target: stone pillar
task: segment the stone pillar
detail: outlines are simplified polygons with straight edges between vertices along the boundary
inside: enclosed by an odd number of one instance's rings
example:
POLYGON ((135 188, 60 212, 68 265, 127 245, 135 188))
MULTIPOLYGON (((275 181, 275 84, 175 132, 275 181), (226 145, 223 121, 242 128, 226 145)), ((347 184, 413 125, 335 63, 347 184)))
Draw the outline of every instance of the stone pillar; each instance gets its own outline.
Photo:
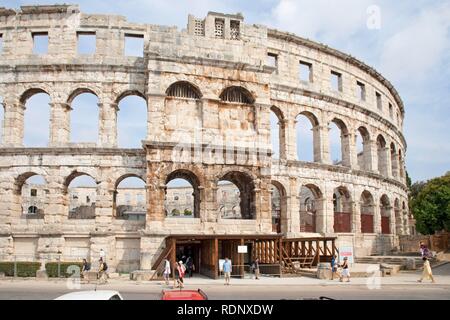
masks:
POLYGON ((146 219, 148 228, 152 222, 162 222, 165 218, 164 199, 165 201, 165 190, 166 186, 164 182, 159 175, 159 170, 155 167, 149 166, 147 170, 147 206, 148 210, 146 219))
POLYGON ((389 222, 390 234, 394 235, 397 234, 396 225, 396 219, 393 208, 391 205, 388 209, 389 211, 389 222))
POLYGON ((317 142, 315 138, 314 144, 316 147, 316 141, 320 148, 320 163, 327 164, 331 164, 330 151, 329 133, 330 129, 327 125, 323 125, 321 126, 316 126, 315 129, 317 132, 315 136, 318 136, 318 140, 317 142))
POLYGON ((328 148, 326 142, 322 140, 324 139, 328 139, 328 132, 325 132, 323 126, 317 125, 312 128, 313 134, 313 146, 314 162, 323 163, 329 163, 329 151, 325 148, 328 148))
POLYGON ((164 129, 165 117, 165 112, 164 108, 165 104, 165 95, 157 94, 149 94, 147 100, 148 109, 147 122, 147 140, 154 141, 164 141, 165 139, 164 129))
POLYGON ((99 122, 99 146, 108 148, 112 148, 117 147, 117 120, 118 104, 108 101, 98 104, 100 113, 99 122))
POLYGON ((351 133, 342 133, 342 129, 341 131, 341 145, 342 161, 342 165, 347 166, 345 167, 355 168, 358 163, 358 159, 354 156, 356 155, 356 150, 355 135, 351 133))
POLYGON ((107 182, 102 182, 98 185, 97 190, 95 208, 95 221, 96 225, 100 231, 106 231, 110 226, 112 222, 112 208, 115 189, 110 189, 107 182))
POLYGON ((284 119, 286 120, 283 120, 285 128, 285 133, 286 143, 285 141, 286 149, 286 159, 295 161, 298 160, 297 151, 296 130, 296 125, 297 121, 295 120, 296 119, 292 120, 284 119))
POLYGON ((63 186, 55 181, 48 181, 47 188, 49 192, 47 196, 47 203, 44 214, 44 219, 45 223, 57 228, 57 229, 61 228, 61 224, 64 220, 64 216, 68 216, 68 209, 65 205, 65 197, 63 194, 63 186))
POLYGON ((391 163, 391 167, 392 177, 395 179, 399 180, 399 165, 398 156, 398 152, 394 152, 394 154, 392 154, 392 150, 391 149, 390 157, 391 163))
POLYGON ((287 152, 286 133, 288 125, 288 121, 284 119, 283 120, 279 120, 278 124, 279 132, 279 154, 280 160, 285 160, 287 157, 287 152))
POLYGON ((380 204, 378 200, 377 206, 376 204, 374 207, 374 233, 379 234, 381 234, 381 215, 380 204))
POLYGON ((2 139, 4 146, 13 147, 19 147, 23 146, 24 128, 24 119, 25 105, 22 103, 5 100, 3 103, 4 109, 4 121, 2 139))
POLYGON ((389 178, 392 178, 392 169, 390 153, 390 148, 391 147, 387 146, 382 150, 383 154, 385 169, 385 176, 389 178))
POLYGON ((360 234, 361 232, 361 203, 358 201, 354 201, 352 207, 352 232, 355 233, 360 234))
POLYGON ((367 139, 363 139, 363 167, 360 168, 360 170, 373 171, 375 169, 373 161, 372 162, 373 156, 372 141, 371 141, 367 139))
POLYGON ((325 198, 315 199, 316 215, 316 232, 320 233, 325 234, 333 233, 334 218, 333 209, 330 215, 330 208, 328 203, 329 201, 325 198))
POLYGON ((368 144, 367 148, 369 151, 367 155, 367 160, 366 165, 367 163, 369 167, 367 169, 374 172, 381 173, 380 169, 378 166, 378 150, 377 141, 375 140, 369 140, 366 142, 364 142, 364 148, 366 148, 366 144, 368 144))
POLYGON ((51 110, 50 123, 50 146, 55 147, 67 145, 70 141, 70 112, 72 109, 69 104, 58 102, 50 103, 51 110))
POLYGON ((13 224, 13 217, 21 213, 16 211, 18 210, 20 211, 17 198, 19 198, 14 189, 14 181, 5 175, 0 176, 0 234, 7 235, 11 233, 11 227, 13 224))
POLYGON ((289 177, 289 196, 286 201, 287 201, 288 233, 295 235, 300 231, 300 199, 299 195, 300 187, 298 184, 298 181, 296 177, 289 177))

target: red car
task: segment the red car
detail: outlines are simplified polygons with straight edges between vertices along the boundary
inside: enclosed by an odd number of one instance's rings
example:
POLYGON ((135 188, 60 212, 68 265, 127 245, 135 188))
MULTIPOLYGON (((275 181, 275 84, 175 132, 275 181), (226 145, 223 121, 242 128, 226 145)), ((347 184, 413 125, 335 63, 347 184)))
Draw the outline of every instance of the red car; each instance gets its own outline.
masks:
POLYGON ((163 290, 162 292, 162 296, 161 300, 208 300, 208 298, 206 294, 200 289, 196 290, 175 290, 167 291, 163 290))

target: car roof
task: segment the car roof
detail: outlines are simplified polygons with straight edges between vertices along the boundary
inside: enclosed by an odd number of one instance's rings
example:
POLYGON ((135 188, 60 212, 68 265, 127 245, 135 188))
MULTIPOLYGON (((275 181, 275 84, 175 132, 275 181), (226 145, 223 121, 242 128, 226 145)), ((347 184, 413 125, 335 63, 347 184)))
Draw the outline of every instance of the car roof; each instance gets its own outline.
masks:
POLYGON ((71 292, 63 295, 55 299, 56 300, 107 300, 111 298, 112 296, 121 294, 117 291, 111 290, 90 290, 88 291, 81 291, 71 292))
POLYGON ((171 291, 163 291, 163 300, 205 300, 205 297, 197 290, 175 290, 171 291))

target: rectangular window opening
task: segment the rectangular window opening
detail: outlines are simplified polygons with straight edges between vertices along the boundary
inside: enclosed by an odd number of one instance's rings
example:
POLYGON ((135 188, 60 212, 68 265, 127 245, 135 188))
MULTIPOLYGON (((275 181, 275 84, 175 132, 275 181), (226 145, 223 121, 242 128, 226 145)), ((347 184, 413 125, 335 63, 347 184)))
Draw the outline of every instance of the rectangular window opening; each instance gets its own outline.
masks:
POLYGON ((299 79, 302 81, 308 82, 312 82, 312 64, 307 62, 301 61, 299 63, 299 79))
POLYGON ((48 32, 34 32, 36 33, 32 33, 33 45, 33 54, 42 55, 47 54, 48 52, 48 40, 49 42, 48 36, 48 32))
POLYGON ((394 116, 393 113, 393 107, 391 103, 389 103, 389 115, 392 120, 394 116))
POLYGON ((381 94, 378 92, 376 92, 376 102, 378 110, 382 110, 382 101, 381 94))
POLYGON ((37 189, 31 189, 30 195, 33 197, 36 197, 37 195, 37 189))
POLYGON ((78 54, 95 54, 96 50, 96 33, 94 32, 77 32, 77 50, 78 54))
POLYGON ((268 53, 267 56, 267 65, 271 66, 272 67, 277 68, 278 62, 278 57, 277 55, 272 53, 268 53))
POLYGON ((339 73, 334 71, 331 71, 331 86, 332 90, 341 92, 342 90, 342 74, 339 73))
POLYGON ((223 39, 224 37, 224 27, 225 23, 224 19, 215 19, 215 37, 223 39))
POLYGON ((3 51, 3 34, 0 33, 0 55, 3 51))
POLYGON ((144 56, 144 36, 142 35, 130 34, 125 34, 125 56, 142 57, 144 56))
POLYGON ((366 97, 365 85, 362 83, 358 81, 357 82, 358 91, 357 93, 358 97, 360 100, 361 101, 365 101, 366 97))
POLYGON ((240 38, 240 22, 236 20, 231 20, 230 23, 230 35, 232 40, 239 40, 240 38))

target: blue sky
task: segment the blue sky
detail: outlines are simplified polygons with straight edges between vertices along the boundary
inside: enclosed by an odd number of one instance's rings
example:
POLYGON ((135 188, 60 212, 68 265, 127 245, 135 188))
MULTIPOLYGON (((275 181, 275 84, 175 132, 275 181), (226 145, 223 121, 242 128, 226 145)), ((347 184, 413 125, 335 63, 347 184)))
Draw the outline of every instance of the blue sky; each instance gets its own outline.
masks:
MULTIPOLYGON (((129 21, 140 23, 175 25, 181 29, 186 27, 188 13, 202 18, 210 11, 233 13, 240 12, 244 15, 246 23, 262 24, 299 35, 331 46, 358 58, 382 73, 398 90, 405 104, 406 114, 404 131, 408 145, 406 159, 407 169, 413 181, 427 179, 441 175, 450 170, 450 80, 450 2, 435 0, 398 1, 354 0, 327 1, 323 0, 310 1, 296 0, 228 1, 206 0, 191 1, 187 0, 175 0, 157 1, 151 0, 109 1, 104 0, 88 1, 77 1, 82 11, 87 13, 118 14, 126 16, 129 21), (374 4, 380 9, 380 28, 367 28, 373 18, 370 9, 374 4)), ((2 0, 1 6, 16 8, 24 4, 54 4, 48 1, 18 1, 2 0)), ((130 101, 121 106, 121 110, 135 111, 141 108, 137 101, 130 101)), ((141 117, 132 115, 124 116, 131 127, 141 117)), ((143 133, 136 127, 136 137, 143 133)), ((85 105, 95 103, 86 99, 85 105)))

